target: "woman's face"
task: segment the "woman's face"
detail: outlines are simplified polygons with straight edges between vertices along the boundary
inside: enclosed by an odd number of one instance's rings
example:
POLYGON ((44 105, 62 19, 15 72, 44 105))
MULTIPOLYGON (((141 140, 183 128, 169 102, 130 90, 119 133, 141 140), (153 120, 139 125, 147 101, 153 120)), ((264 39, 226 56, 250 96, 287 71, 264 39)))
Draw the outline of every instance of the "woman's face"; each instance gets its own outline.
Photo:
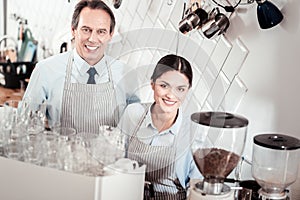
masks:
POLYGON ((72 30, 73 37, 75 38, 75 46, 78 53, 89 65, 94 65, 99 62, 99 61, 103 56, 108 43, 111 40, 113 33, 110 33, 110 26, 111 20, 110 15, 103 10, 99 9, 91 9, 87 7, 82 9, 79 20, 77 29, 72 30))
POLYGON ((184 100, 188 92, 189 88, 189 81, 187 77, 183 74, 179 72, 174 70, 175 71, 170 71, 166 72, 156 79, 155 83, 152 82, 152 88, 154 92, 154 99, 156 103, 156 105, 160 107, 160 109, 164 112, 170 113, 171 112, 177 112, 177 110, 180 106, 184 100))

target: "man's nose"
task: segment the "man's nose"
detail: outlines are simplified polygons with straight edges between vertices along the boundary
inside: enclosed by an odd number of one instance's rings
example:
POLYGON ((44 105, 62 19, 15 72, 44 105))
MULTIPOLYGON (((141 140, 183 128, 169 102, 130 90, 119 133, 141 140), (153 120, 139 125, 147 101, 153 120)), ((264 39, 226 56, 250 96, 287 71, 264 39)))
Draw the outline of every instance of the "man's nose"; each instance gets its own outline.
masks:
POLYGON ((89 41, 92 42, 96 42, 98 40, 98 36, 97 31, 93 30, 92 32, 91 30, 91 33, 89 37, 89 41))

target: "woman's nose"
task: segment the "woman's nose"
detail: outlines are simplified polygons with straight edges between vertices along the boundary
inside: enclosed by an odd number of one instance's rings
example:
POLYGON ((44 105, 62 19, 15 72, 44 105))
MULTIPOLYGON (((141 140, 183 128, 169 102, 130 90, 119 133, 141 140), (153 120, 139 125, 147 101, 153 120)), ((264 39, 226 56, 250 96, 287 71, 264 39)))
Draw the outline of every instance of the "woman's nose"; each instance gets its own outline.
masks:
POLYGON ((170 87, 166 94, 167 97, 172 98, 178 96, 176 94, 176 90, 170 87))

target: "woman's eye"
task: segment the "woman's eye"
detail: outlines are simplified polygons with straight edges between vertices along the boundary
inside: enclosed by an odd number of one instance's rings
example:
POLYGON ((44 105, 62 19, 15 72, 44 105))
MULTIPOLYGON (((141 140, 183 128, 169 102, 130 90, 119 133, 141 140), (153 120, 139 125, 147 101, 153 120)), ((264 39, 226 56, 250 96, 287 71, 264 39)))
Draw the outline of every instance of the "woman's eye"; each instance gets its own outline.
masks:
POLYGON ((178 88, 179 93, 180 92, 184 92, 185 90, 185 88, 178 88))
POLYGON ((159 85, 163 88, 167 88, 167 85, 165 84, 161 84, 159 85))

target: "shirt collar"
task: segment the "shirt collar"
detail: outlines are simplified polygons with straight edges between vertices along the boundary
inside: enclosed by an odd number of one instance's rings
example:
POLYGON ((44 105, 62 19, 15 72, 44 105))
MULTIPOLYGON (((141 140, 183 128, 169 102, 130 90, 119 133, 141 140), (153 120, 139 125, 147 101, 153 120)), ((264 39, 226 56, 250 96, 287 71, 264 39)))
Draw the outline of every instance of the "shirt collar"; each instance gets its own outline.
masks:
MULTIPOLYGON (((86 75, 86 73, 91 66, 83 59, 80 57, 76 50, 72 52, 74 52, 74 61, 75 65, 80 73, 82 75, 86 75)), ((104 55, 104 57, 97 63, 94 66, 99 76, 105 71, 104 68, 106 68, 106 55, 104 55)))
MULTIPOLYGON (((182 110, 183 109, 179 108, 178 113, 178 115, 175 123, 168 129, 163 132, 166 133, 170 133, 174 135, 178 135, 179 129, 180 131, 180 126, 182 122, 183 116, 182 118, 183 113, 182 115, 182 110)), ((151 111, 151 106, 149 106, 147 114, 145 117, 145 119, 143 125, 146 127, 150 127, 154 129, 156 129, 153 124, 152 122, 151 111)))

